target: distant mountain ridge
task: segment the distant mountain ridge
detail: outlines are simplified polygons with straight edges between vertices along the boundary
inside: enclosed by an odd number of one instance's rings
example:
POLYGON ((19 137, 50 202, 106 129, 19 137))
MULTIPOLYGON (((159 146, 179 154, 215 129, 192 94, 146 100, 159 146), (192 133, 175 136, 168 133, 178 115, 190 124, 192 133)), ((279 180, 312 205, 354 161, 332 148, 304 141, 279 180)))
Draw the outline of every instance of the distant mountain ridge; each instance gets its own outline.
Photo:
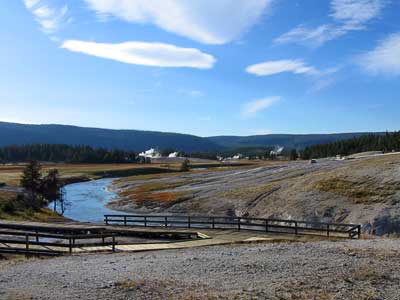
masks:
POLYGON ((173 148, 177 150, 189 152, 226 149, 246 147, 262 147, 278 145, 290 148, 295 148, 300 149, 310 145, 325 143, 361 136, 369 133, 349 133, 327 134, 276 134, 245 136, 225 136, 199 137, 194 135, 153 131, 105 129, 51 124, 42 125, 20 124, 16 123, 0 122, 0 146, 15 145, 24 145, 38 143, 57 144, 80 145, 87 145, 97 148, 118 149, 136 151, 143 151, 155 146, 160 149, 173 148))
POLYGON ((222 148, 205 138, 192 135, 184 134, 134 130, 120 130, 93 128, 64 125, 37 125, 23 124, 0 122, 0 146, 13 145, 23 145, 37 143, 57 144, 80 145, 87 145, 97 148, 118 149, 136 151, 143 151, 153 147, 157 147, 161 149, 168 148, 175 148, 184 151, 192 151, 215 150, 222 148))

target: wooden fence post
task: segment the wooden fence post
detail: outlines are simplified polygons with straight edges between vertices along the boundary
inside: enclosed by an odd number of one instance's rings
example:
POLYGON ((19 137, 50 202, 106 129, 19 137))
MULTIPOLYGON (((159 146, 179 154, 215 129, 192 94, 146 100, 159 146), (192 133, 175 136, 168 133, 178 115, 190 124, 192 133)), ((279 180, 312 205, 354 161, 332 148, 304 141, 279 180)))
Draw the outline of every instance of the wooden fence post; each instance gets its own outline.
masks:
POLYGON ((25 256, 28 257, 29 257, 29 234, 26 234, 25 236, 26 248, 26 252, 25 256))
POLYGON ((124 226, 127 226, 127 218, 128 217, 124 216, 124 226))
POLYGON ((298 233, 298 226, 297 221, 293 222, 295 223, 295 235, 299 234, 298 233))
POLYGON ((242 218, 238 217, 238 229, 240 232, 241 228, 241 219, 242 218))
POLYGON ((191 218, 192 217, 188 216, 188 228, 191 228, 191 218))
POLYGON ((330 226, 331 225, 327 224, 327 237, 331 236, 330 235, 330 226))
POLYGON ((115 235, 113 232, 112 237, 112 252, 115 252, 115 235))
POLYGON ((265 231, 268 232, 269 231, 268 224, 269 226, 268 221, 269 220, 265 220, 265 231))
POLYGON ((35 231, 36 235, 36 242, 39 242, 39 236, 37 228, 35 231))
POLYGON ((358 239, 362 238, 361 237, 361 225, 358 225, 357 227, 357 231, 358 239))
POLYGON ((70 255, 72 252, 72 239, 73 238, 69 237, 69 251, 70 255))
POLYGON ((215 217, 212 217, 212 229, 215 229, 215 217))
POLYGON ((108 215, 105 215, 105 222, 107 226, 108 224, 108 215))
POLYGON ((164 224, 166 228, 168 225, 168 218, 169 217, 165 216, 165 222, 164 223, 166 224, 164 224))
POLYGON ((147 216, 144 216, 144 226, 147 227, 147 216))

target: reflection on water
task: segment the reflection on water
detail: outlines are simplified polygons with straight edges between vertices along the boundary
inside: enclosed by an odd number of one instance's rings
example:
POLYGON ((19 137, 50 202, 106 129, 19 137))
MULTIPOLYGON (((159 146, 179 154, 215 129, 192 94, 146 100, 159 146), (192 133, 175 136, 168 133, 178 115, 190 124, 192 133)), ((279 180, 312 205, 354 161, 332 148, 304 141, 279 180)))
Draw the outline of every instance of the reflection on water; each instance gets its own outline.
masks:
POLYGON ((117 195, 113 192, 107 190, 108 185, 109 187, 114 179, 106 179, 102 179, 79 183, 71 184, 64 187, 62 200, 59 200, 49 204, 49 208, 53 209, 66 217, 77 221, 88 222, 103 222, 104 214, 125 214, 108 209, 105 205, 117 195))

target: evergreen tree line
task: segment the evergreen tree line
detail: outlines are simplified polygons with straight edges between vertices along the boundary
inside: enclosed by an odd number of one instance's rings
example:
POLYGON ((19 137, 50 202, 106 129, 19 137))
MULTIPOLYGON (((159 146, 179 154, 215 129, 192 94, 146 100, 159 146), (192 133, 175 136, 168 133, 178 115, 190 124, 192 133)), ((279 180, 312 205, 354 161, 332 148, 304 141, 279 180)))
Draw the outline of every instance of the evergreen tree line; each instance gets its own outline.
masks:
POLYGON ((337 141, 335 142, 317 145, 309 146, 305 148, 300 152, 301 158, 305 159, 320 158, 330 157, 338 155, 344 156, 367 151, 384 151, 382 152, 400 151, 400 131, 398 132, 389 133, 378 135, 380 134, 370 134, 346 140, 337 141))
POLYGON ((0 163, 17 162, 26 162, 34 160, 46 162, 84 163, 128 163, 137 162, 138 160, 136 153, 132 151, 116 150, 109 150, 101 148, 93 148, 89 146, 77 146, 54 144, 32 144, 30 145, 13 145, 0 148, 0 163))

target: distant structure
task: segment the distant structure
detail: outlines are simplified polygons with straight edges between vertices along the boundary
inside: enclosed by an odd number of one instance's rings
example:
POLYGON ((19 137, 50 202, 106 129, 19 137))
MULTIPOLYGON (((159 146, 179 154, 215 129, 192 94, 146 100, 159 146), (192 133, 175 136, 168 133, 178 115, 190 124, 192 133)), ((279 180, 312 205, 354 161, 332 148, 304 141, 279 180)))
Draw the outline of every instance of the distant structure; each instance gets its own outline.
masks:
POLYGON ((148 158, 161 158, 161 153, 157 150, 153 148, 150 149, 141 153, 139 153, 140 158, 141 157, 148 158))
POLYGON ((281 147, 276 147, 275 149, 270 151, 270 156, 272 157, 276 157, 280 155, 284 149, 284 147, 280 146, 281 147))
POLYGON ((242 159, 244 156, 240 153, 239 153, 235 155, 231 158, 234 159, 242 159))
POLYGON ((179 157, 179 153, 177 152, 173 152, 169 154, 168 157, 170 158, 174 158, 179 157))

